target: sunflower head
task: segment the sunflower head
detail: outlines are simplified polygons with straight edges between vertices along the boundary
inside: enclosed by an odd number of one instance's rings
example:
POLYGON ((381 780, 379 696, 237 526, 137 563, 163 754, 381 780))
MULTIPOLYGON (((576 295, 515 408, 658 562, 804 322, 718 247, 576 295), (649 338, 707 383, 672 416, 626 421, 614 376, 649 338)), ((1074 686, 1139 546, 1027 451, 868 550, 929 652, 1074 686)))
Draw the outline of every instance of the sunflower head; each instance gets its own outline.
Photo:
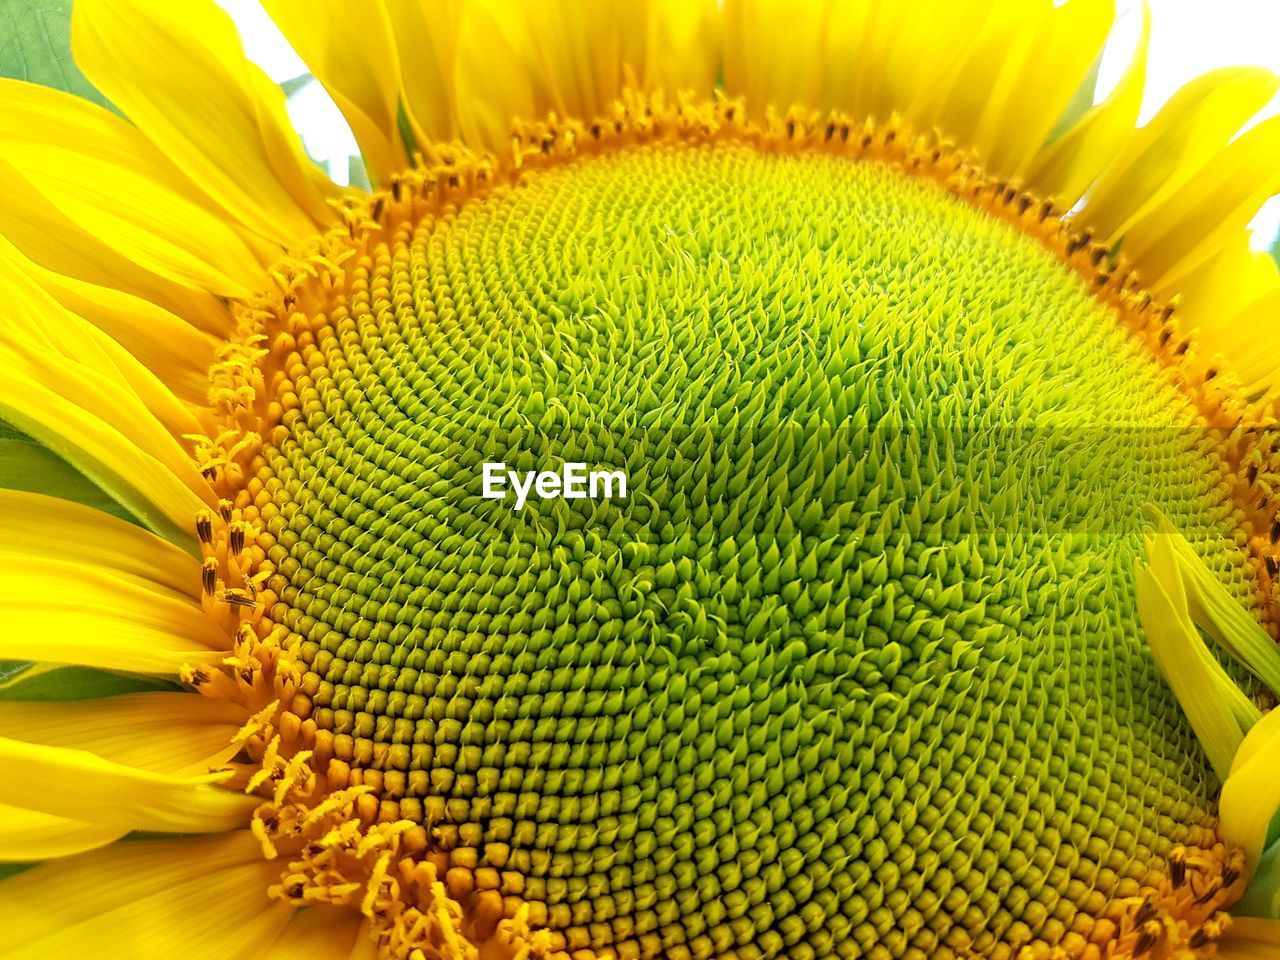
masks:
POLYGON ((20 190, 0 221, 0 280, 18 316, 0 343, 9 383, 0 406, 24 469, 0 470, 0 598, 18 620, 0 655, 27 665, 0 683, 0 859, 42 863, 0 883, 14 957, 47 957, 108 943, 108 956, 169 957, 197 938, 210 957, 568 958, 582 960, 1264 957, 1277 948, 1273 817, 1279 807, 1277 478, 1269 314, 1280 293, 1274 262, 1248 252, 1242 231, 1275 176, 1276 121, 1236 134, 1280 80, 1245 68, 1205 76, 1135 130, 1147 39, 1111 97, 1080 112, 1081 90, 1111 25, 1110 3, 604 4, 265 4, 351 123, 375 186, 340 191, 308 163, 287 125, 279 93, 244 59, 229 21, 211 5, 77 0, 71 31, 77 64, 118 112, 27 82, 0 83, 0 159, 20 190))

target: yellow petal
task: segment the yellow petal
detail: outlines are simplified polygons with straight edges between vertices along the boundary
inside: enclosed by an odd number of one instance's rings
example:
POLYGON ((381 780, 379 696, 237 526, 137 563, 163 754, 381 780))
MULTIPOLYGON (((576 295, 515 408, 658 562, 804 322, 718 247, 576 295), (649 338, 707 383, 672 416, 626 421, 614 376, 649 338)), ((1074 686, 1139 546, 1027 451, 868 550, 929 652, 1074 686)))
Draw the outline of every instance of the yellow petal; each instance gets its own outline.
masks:
POLYGON ((624 27, 620 42, 623 46, 622 61, 635 71, 637 77, 647 89, 661 89, 673 94, 685 92, 705 98, 715 86, 721 70, 721 20, 715 0, 650 0, 644 7, 646 27, 644 54, 628 52, 628 30, 624 27))
POLYGON ((1145 1, 1141 7, 1143 19, 1138 46, 1121 80, 1105 101, 1094 106, 1076 124, 1047 146, 1034 158, 1025 172, 1028 180, 1041 195, 1056 197, 1064 208, 1072 207, 1115 159, 1122 146, 1134 133, 1144 93, 1151 24, 1150 9, 1145 1))
MULTIPOLYGON (((2 359, 6 366, 6 393, 0 396, 2 416, 80 470, 85 475, 157 533, 176 541, 188 540, 191 520, 206 504, 171 469, 147 451, 137 446, 122 430, 49 387, 49 371, 32 369, 11 356, 2 359)), ((125 410, 132 406, 118 385, 107 387, 74 369, 69 376, 87 381, 78 384, 93 402, 119 397, 125 410)))
POLYGON ((169 387, 177 398, 187 403, 207 404, 209 386, 208 373, 218 341, 155 303, 130 293, 67 276, 45 268, 31 260, 0 236, 0 270, 17 270, 26 274, 69 311, 83 317, 112 339, 169 387))
MULTIPOLYGON (((606 114, 630 80, 643 88, 675 94, 686 90, 704 98, 710 94, 720 68, 718 12, 712 0, 648 0, 636 3, 609 1, 585 5, 559 0, 532 5, 514 0, 478 0, 457 6, 457 39, 453 54, 454 129, 469 143, 482 149, 507 146, 513 121, 539 119, 551 112, 587 119, 606 114)), ((453 27, 449 14, 430 6, 431 36, 445 37, 453 27)), ((410 16, 407 3, 390 0, 396 25, 410 16)), ((431 113, 409 91, 406 95, 412 116, 431 113)), ((428 78, 431 89, 448 93, 447 73, 438 81, 428 78)), ((435 69, 448 70, 447 56, 441 54, 435 69)), ((449 50, 443 40, 432 48, 449 50)), ((444 117, 433 120, 444 130, 444 117)), ((410 62, 407 50, 401 61, 410 62)))
POLYGON ((144 513, 149 520, 159 506, 173 528, 187 529, 201 503, 214 503, 214 493, 176 437, 199 428, 188 409, 133 357, 82 319, 66 311, 25 274, 0 264, 0 291, 9 309, 5 325, 0 328, 0 358, 14 383, 31 383, 32 389, 10 389, 0 400, 12 422, 47 444, 132 509, 140 498, 155 505, 144 513), (141 460, 158 479, 155 486, 138 485, 128 466, 141 460), (80 409, 78 419, 66 411, 70 405, 80 409), (96 450, 109 459, 105 463, 93 455, 96 450))
POLYGON ((1258 125, 1221 149, 1198 169, 1192 170, 1189 188, 1149 205, 1142 215, 1131 222, 1124 235, 1123 250, 1154 290, 1168 296, 1177 293, 1179 281, 1193 268, 1199 266, 1233 239, 1242 235, 1264 201, 1280 189, 1280 116, 1258 125))
POLYGON ((199 599, 201 565, 188 551, 133 524, 74 502, 29 492, 0 490, 0 554, 22 561, 29 558, 79 563, 142 580, 194 601, 199 599))
POLYGON ((187 692, 142 692, 78 701, 46 702, 0 702, 0 736, 25 742, 86 751, 110 761, 150 772, 200 774, 223 765, 238 749, 231 742, 247 718, 244 710, 230 703, 187 692))
POLYGON ((264 0, 263 6, 341 110, 359 144, 370 172, 381 181, 408 166, 410 159, 398 130, 399 63, 386 10, 381 3, 329 3, 319 10, 311 0, 264 0))
POLYGON ((1224 937, 1216 946, 1216 956, 1221 960, 1280 960, 1280 920, 1271 920, 1248 917, 1233 917, 1224 937))
POLYGON ((1223 786, 1219 802, 1220 827, 1223 837, 1245 851, 1248 869, 1256 868, 1263 851, 1269 826, 1280 807, 1280 778, 1275 774, 1280 767, 1280 711, 1271 710, 1249 731, 1237 752, 1223 786))
POLYGON ((1190 271, 1178 284, 1180 322, 1194 332, 1201 353, 1213 364, 1216 356, 1250 393, 1266 389, 1277 383, 1276 357, 1280 355, 1280 325, 1273 321, 1280 315, 1280 270, 1269 252, 1251 250, 1248 237, 1243 231, 1228 240, 1224 247, 1198 267, 1190 271))
POLYGON ((522 11, 523 0, 474 0, 463 7, 458 26, 459 33, 455 67, 457 124, 465 141, 480 150, 506 147, 510 142, 512 126, 515 119, 540 118, 550 109, 546 85, 535 73, 532 45, 522 11))
POLYGON ((11 806, 0 804, 0 862, 35 862, 78 854, 105 846, 123 836, 127 831, 118 827, 100 825, 11 806))
POLYGON ((228 636, 195 601, 142 578, 105 570, 93 564, 17 555, 0 552, 0 610, 7 628, 0 635, 0 659, 61 663, 144 673, 175 674, 184 662, 213 663, 230 645, 228 636))
POLYGON ((760 117, 769 106, 782 114, 794 105, 816 105, 824 86, 827 26, 832 16, 832 4, 827 1, 799 4, 778 0, 726 0, 724 7, 724 86, 730 95, 745 97, 749 111, 760 117))
POLYGON ((201 329, 224 337, 233 330, 233 321, 225 304, 208 291, 181 285, 157 275, 122 256, 112 246, 109 237, 98 237, 86 231, 48 201, 11 165, 0 157, 0 178, 8 187, 4 202, 0 206, 0 234, 32 261, 58 274, 127 292, 161 306, 201 329))
POLYGON ((356 946, 360 937, 372 944, 376 941, 363 929, 362 917, 353 910, 320 906, 312 909, 298 911, 292 916, 274 944, 260 955, 260 960, 315 960, 322 957, 346 958, 356 946))
POLYGON ((1280 88, 1280 78, 1262 68, 1240 67, 1217 70, 1199 77, 1180 89, 1147 125, 1138 130, 1108 166, 1087 197, 1083 218, 1099 232, 1114 242, 1148 211, 1169 197, 1188 189, 1190 180, 1280 88))
POLYGON ((428 149, 431 142, 451 142, 459 137, 454 110, 454 72, 460 5, 456 0, 384 0, 401 75, 400 91, 411 126, 421 148, 428 149))
POLYGON ((1189 614, 1184 583, 1169 536, 1156 533, 1147 539, 1148 566, 1139 565, 1135 577, 1138 613, 1146 638, 1157 664, 1175 694, 1216 774, 1224 780, 1243 738, 1243 732, 1257 720, 1258 710, 1242 693, 1202 641, 1189 614))
POLYGON ((14 960, 45 960, 74 956, 125 958, 132 960, 255 960, 276 938, 295 910, 268 897, 266 890, 279 879, 280 865, 262 859, 259 846, 245 830, 218 837, 123 842, 73 858, 42 865, 0 882, 0 900, 5 916, 5 956, 14 960))
POLYGON ((207 195, 248 229, 282 246, 294 245, 316 231, 316 214, 323 209, 323 198, 316 194, 309 204, 299 205, 293 197, 313 191, 314 182, 295 151, 283 157, 276 147, 287 134, 275 129, 264 131, 263 124, 280 120, 280 112, 259 102, 265 88, 256 78, 261 72, 246 61, 232 20, 210 0, 151 3, 141 0, 79 0, 73 7, 72 40, 75 59, 88 78, 207 195))
POLYGON ((1157 527, 1161 542, 1171 553, 1186 596, 1188 611, 1193 622, 1275 694, 1280 696, 1280 649, 1244 606, 1234 598, 1197 554, 1189 541, 1181 535, 1168 519, 1161 515, 1157 527))
POLYGON ((1047 0, 994 0, 984 5, 985 17, 980 9, 974 25, 959 35, 955 50, 950 56, 956 63, 945 75, 945 83, 938 92, 941 102, 936 111, 937 125, 944 134, 963 144, 971 143, 974 133, 987 110, 990 96, 1010 70, 1025 61, 1032 38, 1040 32, 1053 11, 1053 5, 1047 0))
POLYGON ((1114 0, 1072 0, 1052 8, 1024 43, 1010 50, 969 142, 981 153, 992 171, 1009 177, 1022 174, 1074 97, 1100 53, 1115 16, 1114 0))
POLYGON ((917 3, 893 5, 862 0, 835 5, 830 19, 822 106, 838 109, 855 116, 874 116, 886 121, 895 113, 909 119, 920 131, 933 128, 945 91, 950 89, 949 75, 962 67, 965 52, 979 32, 983 17, 969 5, 943 0, 921 0, 917 3))
POLYGON ((245 825, 258 801, 239 792, 215 786, 226 774, 181 777, 151 772, 111 762, 85 751, 39 745, 0 737, 0 761, 7 775, 0 779, 0 803, 122 829, 175 833, 203 833, 224 831, 245 825))
POLYGON ((223 296, 242 298, 263 287, 265 274, 241 239, 136 128, 106 109, 84 99, 46 87, 14 80, 0 80, 0 157, 10 162, 44 197, 93 234, 109 238, 118 252, 162 277, 223 296))

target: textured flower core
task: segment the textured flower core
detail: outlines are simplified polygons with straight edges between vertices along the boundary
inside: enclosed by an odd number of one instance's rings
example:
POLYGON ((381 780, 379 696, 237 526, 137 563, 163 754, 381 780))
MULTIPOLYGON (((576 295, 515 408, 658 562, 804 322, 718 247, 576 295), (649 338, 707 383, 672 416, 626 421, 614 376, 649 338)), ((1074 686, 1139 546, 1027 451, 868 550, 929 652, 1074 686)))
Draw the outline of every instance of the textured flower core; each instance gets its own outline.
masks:
POLYGON ((254 357, 260 440, 228 470, 231 562, 251 571, 264 626, 298 665, 283 728, 332 792, 358 785, 364 820, 415 825, 406 855, 431 865, 478 943, 502 917, 525 917, 552 950, 624 957, 988 957, 1151 953, 1209 941, 1214 914, 1238 893, 1238 860, 1216 840, 1212 772, 1144 645, 1133 594, 1145 503, 1159 505, 1239 599, 1253 598, 1255 574, 1222 463, 1192 402, 1106 300, 1044 244, 929 178, 829 151, 775 151, 747 142, 653 142, 553 163, 455 202, 406 199, 351 227, 344 261, 331 249, 293 277, 282 308, 253 318, 267 338, 254 357), (523 510, 480 496, 484 461, 529 471, 575 460, 628 473, 627 499, 530 499, 523 510))

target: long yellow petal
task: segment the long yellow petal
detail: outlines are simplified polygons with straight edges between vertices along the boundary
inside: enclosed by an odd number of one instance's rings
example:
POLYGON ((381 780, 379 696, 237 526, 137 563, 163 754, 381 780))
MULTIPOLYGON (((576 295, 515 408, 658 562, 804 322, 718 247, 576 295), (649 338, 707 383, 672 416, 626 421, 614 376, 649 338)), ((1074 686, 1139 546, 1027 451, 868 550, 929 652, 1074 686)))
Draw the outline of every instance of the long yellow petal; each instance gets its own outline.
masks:
POLYGON ((1280 88, 1280 78, 1263 68, 1241 67, 1217 70, 1193 80, 1177 92, 1151 122, 1137 131, 1106 169, 1085 200, 1084 219, 1102 235, 1114 240, 1124 235, 1130 225, 1167 198, 1187 189, 1190 180, 1280 88))
POLYGON ((455 69, 457 124, 463 139, 478 150, 495 149, 509 145, 513 121, 519 118, 540 118, 551 108, 545 85, 535 73, 532 45, 524 19, 522 0, 474 0, 463 7, 459 22, 455 69))
POLYGON ((313 191, 315 182, 296 152, 283 157, 277 148, 283 134, 277 129, 264 136, 263 122, 280 118, 279 110, 266 108, 259 100, 266 88, 256 79, 260 71, 246 61, 232 20, 210 0, 152 3, 141 0, 80 0, 73 6, 72 41, 76 62, 90 79, 138 128, 224 210, 262 237, 284 246, 294 245, 314 232, 324 204, 318 193, 304 206, 295 201, 295 194, 313 191))
POLYGON ((430 142, 451 142, 459 137, 454 108, 455 92, 454 68, 461 4, 456 0, 384 0, 401 74, 400 95, 419 146, 428 150, 430 142))
POLYGON ((155 303, 209 333, 226 337, 233 329, 232 315, 224 303, 208 291, 178 284, 151 272, 123 256, 111 246, 110 237, 99 237, 82 228, 40 194, 12 165, 0 158, 0 178, 7 186, 4 202, 0 204, 0 234, 32 261, 58 274, 126 292, 155 303))
POLYGON ((108 761, 85 751, 37 745, 0 737, 0 758, 7 775, 0 779, 0 802, 87 822, 133 830, 175 833, 204 833, 224 831, 245 825, 258 800, 215 785, 224 774, 182 777, 155 773, 108 761))
MULTIPOLYGON (((720 19, 713 0, 642 0, 633 4, 612 0, 586 5, 560 0, 530 5, 514 0, 476 0, 457 7, 457 41, 453 53, 453 95, 455 128, 467 142, 484 149, 507 145, 513 120, 538 119, 551 112, 587 119, 607 113, 628 82, 673 95, 686 91, 704 97, 710 94, 720 69, 720 19)), ((445 35, 453 24, 432 4, 433 36, 445 35)), ((408 17, 404 1, 389 0, 398 22, 408 17)), ((411 114, 426 113, 409 93, 411 114)), ((433 89, 448 90, 443 78, 433 89)), ((442 58, 438 69, 448 69, 442 58)))
POLYGON ((410 160, 398 128, 399 63, 387 13, 381 2, 363 3, 332 2, 318 5, 310 0, 264 0, 264 7, 341 110, 359 144, 369 169, 379 181, 406 167, 410 160))
POLYGON ((951 88, 947 76, 961 67, 967 46, 978 34, 982 16, 969 5, 943 0, 923 0, 910 4, 888 4, 865 0, 835 5, 828 27, 828 50, 825 60, 823 107, 838 109, 855 116, 873 116, 887 121, 895 112, 923 131, 934 127, 943 92, 951 88))
POLYGON ((183 402, 203 405, 208 403, 209 381, 208 377, 218 340, 151 301, 127 292, 61 274, 35 263, 5 239, 0 236, 0 271, 13 270, 24 272, 69 311, 83 317, 116 342, 159 378, 183 402))
POLYGON ((259 955, 262 960, 315 960, 322 957, 346 958, 355 947, 360 936, 374 942, 362 928, 362 917, 353 910, 320 907, 295 913, 281 932, 276 942, 259 955))
POLYGON ((1152 654, 1178 700, 1215 772, 1224 780, 1246 729, 1257 720, 1258 711, 1238 688, 1200 638, 1189 612, 1185 588, 1169 535, 1153 534, 1147 540, 1148 565, 1139 565, 1135 575, 1136 596, 1139 618, 1152 654))
MULTIPOLYGON (((88 450, 66 452, 48 439, 55 435, 66 445, 77 447, 74 422, 60 417, 58 407, 75 406, 88 416, 115 430, 92 438, 102 450, 102 439, 117 433, 126 439, 116 448, 103 450, 120 467, 142 454, 169 475, 157 491, 172 490, 174 497, 166 502, 170 522, 186 528, 199 502, 214 503, 211 489, 177 439, 199 426, 188 411, 164 385, 121 348, 82 319, 66 311, 21 270, 0 269, 0 292, 10 310, 0 331, 0 355, 11 378, 38 383, 38 393, 9 390, 0 400, 18 426, 46 442, 79 468, 102 466, 112 472, 110 464, 95 464, 88 450), (56 390, 58 401, 50 405, 47 394, 56 390), (185 487, 191 497, 178 495, 177 487, 185 487)), ((110 493, 118 492, 105 481, 113 478, 91 474, 110 493)), ((128 470, 115 472, 128 478, 128 470)), ((88 420, 84 429, 93 432, 88 420)))
POLYGON ((1242 235, 1264 201, 1280 189, 1280 117, 1270 119, 1241 135, 1191 174, 1189 188, 1152 205, 1125 230, 1123 246, 1126 255, 1154 289, 1168 296, 1178 291, 1178 282, 1192 269, 1206 261, 1233 238, 1242 235))
POLYGON ((1094 106, 1076 124, 1047 146, 1032 160, 1025 172, 1028 182, 1042 195, 1056 197, 1064 208, 1072 207, 1115 159, 1121 148, 1134 133, 1144 93, 1151 26, 1150 10, 1145 1, 1141 7, 1143 20, 1138 45, 1121 80, 1105 101, 1094 106))
POLYGON ((1233 917, 1224 937, 1216 946, 1216 956, 1221 960, 1280 960, 1280 920, 1269 920, 1250 917, 1233 917))
POLYGON ((1269 825, 1280 808, 1280 778, 1275 775, 1280 766, 1280 711, 1274 710, 1267 714, 1249 731, 1237 752, 1223 786, 1219 802, 1220 827, 1223 837, 1245 850, 1247 866, 1251 870, 1256 867, 1263 851, 1269 825))
POLYGON ((87 751, 111 762, 157 773, 201 774, 224 764, 238 748, 231 741, 247 718, 245 711, 227 702, 187 692, 144 692, 77 701, 51 702, 0 702, 0 737, 36 744, 87 751))
POLYGON ((1026 58, 1033 38, 1038 35, 1054 10, 1049 0, 991 0, 976 11, 977 21, 957 38, 956 49, 950 56, 957 62, 943 76, 945 80, 938 92, 942 102, 936 108, 936 124, 944 134, 963 144, 970 143, 988 107, 991 92, 1001 84, 1002 78, 1026 58))
POLYGON ((136 525, 74 502, 40 494, 0 489, 0 553, 21 562, 32 559, 74 562, 145 581, 172 593, 195 601, 199 599, 201 571, 200 563, 186 550, 136 525))
MULTIPOLYGON (((51 378, 47 370, 34 370, 9 356, 5 362, 6 391, 0 397, 2 416, 70 463, 143 521, 151 529, 175 541, 188 541, 191 518, 206 505, 171 469, 147 451, 137 446, 122 430, 48 386, 51 378)), ((91 395, 108 400, 115 390, 128 410, 127 396, 118 387, 95 390, 91 395)), ((86 376, 87 384, 76 384, 90 390, 99 385, 86 376)), ((78 378, 83 374, 73 369, 69 375, 78 378)))
POLYGON ((784 0, 726 0, 724 7, 724 68, 725 88, 730 95, 745 97, 749 111, 760 117, 769 106, 784 114, 792 105, 816 104, 825 84, 823 67, 827 56, 826 39, 833 6, 828 0, 802 4, 789 3, 784 0))
POLYGON ((0 804, 0 862, 35 862, 78 854, 105 846, 123 836, 127 831, 119 827, 105 826, 6 805, 0 804))
POLYGON ((1278 382, 1276 357, 1280 355, 1280 325, 1274 321, 1280 314, 1280 270, 1269 253, 1251 250, 1247 234, 1241 232, 1206 262, 1189 272, 1178 284, 1179 316, 1184 325, 1195 332, 1200 349, 1207 358, 1220 357, 1227 367, 1250 393, 1268 388, 1278 382))
POLYGON ((638 79, 649 89, 662 89, 673 95, 684 92, 705 98, 716 84, 721 68, 721 20, 716 0, 650 0, 644 7, 646 23, 643 65, 633 61, 640 56, 626 50, 627 34, 625 27, 621 41, 624 45, 623 62, 635 71, 638 79))
POLYGON ((175 674, 184 662, 214 663, 231 646, 227 634, 193 600, 138 577, 106 571, 90 563, 35 558, 7 553, 0 554, 0 608, 6 627, 0 635, 0 659, 48 662, 145 673, 175 674))
POLYGON ((266 273, 224 218, 208 209, 207 203, 137 129, 99 105, 61 91, 15 80, 0 80, 0 156, 13 165, 31 184, 70 217, 92 233, 110 238, 116 250, 158 275, 226 297, 244 297, 263 287, 266 273))
POLYGON ((246 830, 217 837, 123 842, 77 857, 45 864, 0 882, 0 905, 5 917, 5 956, 14 960, 42 960, 76 956, 147 960, 255 960, 277 937, 295 909, 270 898, 266 889, 279 880, 280 864, 262 860, 260 848, 246 830))
POLYGON ((1008 57, 994 87, 989 91, 986 105, 969 142, 981 153, 992 171, 1009 177, 1021 174, 1038 151, 1084 81, 1092 64, 1099 56, 1115 15, 1114 0, 1072 0, 1051 10, 1025 44, 1017 47, 1008 57))

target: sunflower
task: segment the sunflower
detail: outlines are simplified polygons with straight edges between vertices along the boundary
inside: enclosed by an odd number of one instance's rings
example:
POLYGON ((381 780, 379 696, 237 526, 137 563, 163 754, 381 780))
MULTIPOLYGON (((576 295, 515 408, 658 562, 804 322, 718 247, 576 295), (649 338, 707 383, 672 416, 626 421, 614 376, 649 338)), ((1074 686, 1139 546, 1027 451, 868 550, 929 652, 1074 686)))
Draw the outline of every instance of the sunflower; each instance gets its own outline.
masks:
POLYGON ((265 7, 346 116, 374 187, 340 190, 308 160, 288 122, 282 92, 245 59, 232 23, 210 0, 75 0, 71 28, 75 63, 110 106, 32 82, 0 80, 0 296, 3 300, 0 493, 0 846, 4 957, 843 959, 1280 957, 1280 710, 1280 553, 1276 263, 1248 248, 1245 225, 1280 184, 1280 118, 1244 129, 1280 83, 1263 69, 1223 69, 1194 81, 1138 128, 1148 29, 1115 91, 1095 106, 1090 78, 1113 21, 1112 0, 511 2, 507 0, 266 1, 265 7), (481 485, 495 468, 537 493, 518 505, 481 485), (571 471, 586 464, 627 487, 572 493, 571 471))

